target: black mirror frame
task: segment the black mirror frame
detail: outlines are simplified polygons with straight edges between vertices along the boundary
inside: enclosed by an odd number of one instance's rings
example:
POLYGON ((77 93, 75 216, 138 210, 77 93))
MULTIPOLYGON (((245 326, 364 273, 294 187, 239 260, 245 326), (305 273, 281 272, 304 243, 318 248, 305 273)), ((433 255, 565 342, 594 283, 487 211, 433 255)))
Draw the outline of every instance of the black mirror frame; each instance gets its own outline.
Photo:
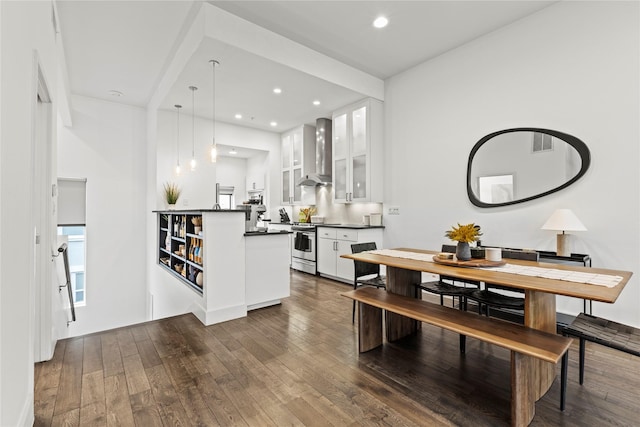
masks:
POLYGON ((590 165, 591 161, 590 151, 585 143, 581 140, 571 135, 561 132, 547 129, 537 128, 513 128, 495 132, 487 135, 480 139, 474 146, 470 152, 467 169, 467 192, 470 202, 476 206, 484 208, 500 207, 530 201, 559 191, 569 186, 585 175, 590 165), (471 186, 471 170, 473 158, 482 145, 494 137, 502 134, 526 131, 548 134, 555 137, 571 145, 579 154, 582 162, 580 171, 570 180, 560 186, 536 195, 520 199, 502 203, 485 203, 478 199, 473 192, 471 186))

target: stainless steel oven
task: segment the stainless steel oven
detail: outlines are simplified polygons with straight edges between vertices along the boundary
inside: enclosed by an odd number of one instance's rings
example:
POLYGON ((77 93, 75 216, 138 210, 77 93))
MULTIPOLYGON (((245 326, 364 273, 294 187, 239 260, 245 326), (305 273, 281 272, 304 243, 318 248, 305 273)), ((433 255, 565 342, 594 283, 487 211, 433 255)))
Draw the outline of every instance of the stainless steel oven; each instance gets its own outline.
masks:
POLYGON ((316 231, 315 226, 309 225, 292 225, 293 236, 292 255, 291 264, 291 268, 316 275, 316 231))

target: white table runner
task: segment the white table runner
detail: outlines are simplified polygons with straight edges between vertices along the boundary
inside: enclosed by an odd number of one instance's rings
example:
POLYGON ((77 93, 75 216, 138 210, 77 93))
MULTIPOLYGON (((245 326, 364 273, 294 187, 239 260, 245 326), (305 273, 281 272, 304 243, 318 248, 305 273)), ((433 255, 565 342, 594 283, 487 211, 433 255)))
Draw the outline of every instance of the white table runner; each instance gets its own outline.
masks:
MULTIPOLYGON (((482 267, 482 269, 487 270, 535 277, 539 277, 601 286, 605 286, 611 288, 619 284, 624 278, 620 276, 608 275, 556 269, 512 264, 508 264, 498 267, 482 267)), ((380 250, 368 251, 368 253, 385 256, 423 261, 433 262, 434 255, 421 253, 388 249, 378 249, 380 250)), ((475 268, 473 267, 464 267, 467 268, 475 268)))

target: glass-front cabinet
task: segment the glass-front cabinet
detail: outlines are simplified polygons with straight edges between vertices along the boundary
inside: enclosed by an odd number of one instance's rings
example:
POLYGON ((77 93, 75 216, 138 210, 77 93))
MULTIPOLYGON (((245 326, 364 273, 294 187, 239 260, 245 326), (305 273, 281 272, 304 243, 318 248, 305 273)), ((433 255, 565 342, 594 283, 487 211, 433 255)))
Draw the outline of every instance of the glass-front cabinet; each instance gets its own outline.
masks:
POLYGON ((302 187, 295 184, 305 175, 315 172, 315 127, 308 125, 304 125, 287 132, 282 135, 282 160, 281 181, 282 187, 281 204, 286 205, 311 204, 315 204, 315 189, 312 187, 302 187))
POLYGON ((346 201, 347 195, 347 164, 348 158, 347 119, 347 113, 342 113, 333 117, 332 124, 332 131, 333 141, 332 146, 333 172, 333 177, 334 199, 346 201))
POLYGON ((359 202, 382 202, 382 183, 383 127, 382 102, 372 99, 366 99, 355 104, 346 107, 333 114, 332 125, 333 144, 332 145, 334 202, 340 203, 359 202))

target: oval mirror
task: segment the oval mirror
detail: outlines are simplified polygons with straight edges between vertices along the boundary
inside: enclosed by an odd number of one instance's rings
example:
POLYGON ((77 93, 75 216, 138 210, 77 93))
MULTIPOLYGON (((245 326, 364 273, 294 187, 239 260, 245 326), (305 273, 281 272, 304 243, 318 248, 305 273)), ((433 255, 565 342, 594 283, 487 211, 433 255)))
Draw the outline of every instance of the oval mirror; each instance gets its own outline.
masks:
POLYGON ((590 153, 586 144, 576 137, 557 131, 535 128, 515 128, 495 132, 484 137, 477 142, 470 153, 467 170, 467 190, 470 201, 475 205, 481 207, 496 207, 519 203, 538 198, 558 191, 572 184, 585 174, 590 164, 590 153))

